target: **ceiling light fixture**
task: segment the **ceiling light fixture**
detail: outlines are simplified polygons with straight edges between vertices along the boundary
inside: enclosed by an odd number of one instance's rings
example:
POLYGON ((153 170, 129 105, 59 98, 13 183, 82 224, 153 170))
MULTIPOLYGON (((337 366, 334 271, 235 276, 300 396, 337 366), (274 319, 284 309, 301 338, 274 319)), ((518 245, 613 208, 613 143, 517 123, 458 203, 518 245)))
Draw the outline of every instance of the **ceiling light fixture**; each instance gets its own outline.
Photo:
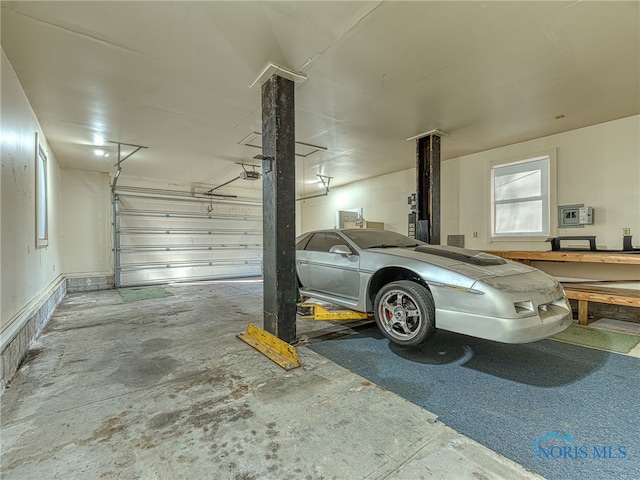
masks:
POLYGON ((93 144, 97 146, 102 146, 106 145, 106 143, 105 138, 101 135, 97 133, 94 133, 93 136, 93 144))
POLYGON ((436 135, 441 137, 445 136, 449 136, 449 134, 444 132, 437 129, 434 129, 411 137, 406 139, 408 141, 415 140, 431 135, 436 135))

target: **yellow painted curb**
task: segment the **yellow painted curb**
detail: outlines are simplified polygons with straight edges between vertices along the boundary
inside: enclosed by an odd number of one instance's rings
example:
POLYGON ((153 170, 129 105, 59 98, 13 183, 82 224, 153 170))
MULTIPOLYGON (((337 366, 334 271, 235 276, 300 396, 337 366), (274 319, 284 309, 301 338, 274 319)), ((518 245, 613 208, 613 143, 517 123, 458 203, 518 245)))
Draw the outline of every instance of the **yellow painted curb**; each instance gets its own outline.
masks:
POLYGON ((290 370, 301 366, 297 353, 294 347, 266 331, 257 327, 253 324, 249 324, 245 332, 237 335, 237 337, 257 350, 286 370, 290 370))

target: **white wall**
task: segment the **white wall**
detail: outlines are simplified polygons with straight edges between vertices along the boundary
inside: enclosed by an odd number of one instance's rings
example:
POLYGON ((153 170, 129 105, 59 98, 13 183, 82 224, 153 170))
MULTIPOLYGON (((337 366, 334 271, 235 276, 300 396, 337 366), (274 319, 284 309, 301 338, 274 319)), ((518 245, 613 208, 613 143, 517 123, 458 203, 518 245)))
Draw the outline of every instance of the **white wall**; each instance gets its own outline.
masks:
MULTIPOLYGON (((629 227, 635 236, 634 243, 640 245, 640 115, 622 119, 496 149, 447 161, 458 163, 458 231, 447 231, 451 233, 464 234, 468 248, 483 250, 548 250, 550 245, 545 242, 491 242, 489 232, 489 189, 488 166, 492 161, 503 160, 553 149, 557 151, 557 205, 583 204, 594 207, 594 224, 583 228, 558 229, 552 236, 596 235, 599 249, 622 249, 622 227, 629 227), (473 238, 473 232, 478 232, 478 238, 473 238)), ((443 202, 443 217, 456 210, 455 206, 443 202)), ((557 210, 553 209, 551 215, 557 217, 557 210)))
MULTIPOLYGON (((342 209, 363 208, 363 214, 366 220, 385 222, 385 229, 407 234, 410 209, 406 199, 416 191, 416 178, 415 169, 409 169, 339 187, 332 188, 328 196, 297 202, 300 218, 301 232, 324 228, 334 228, 336 211, 342 209)), ((459 161, 446 161, 441 164, 441 202, 444 209, 441 220, 442 243, 446 243, 446 233, 455 234, 459 229, 459 187, 458 183, 459 171, 459 161)))
POLYGON ((62 204, 61 219, 62 259, 63 273, 68 276, 80 276, 84 277, 113 274, 111 212, 110 179, 108 174, 74 169, 61 169, 62 204))
MULTIPOLYGON (((599 248, 622 249, 622 227, 629 227, 634 238, 634 245, 640 246, 640 115, 601 124, 446 161, 441 164, 441 241, 446 244, 447 235, 464 234, 467 248, 482 250, 548 250, 551 246, 546 242, 490 242, 488 233, 489 219, 489 189, 488 166, 492 161, 507 159, 553 149, 557 151, 557 201, 559 205, 583 203, 594 208, 594 225, 581 228, 559 229, 552 235, 596 235, 599 248), (473 232, 478 232, 478 238, 473 237, 473 232)), ((410 169, 332 189, 328 196, 300 202, 302 231, 334 227, 335 212, 339 209, 363 207, 366 220, 385 222, 385 228, 403 233, 407 232, 407 196, 415 191, 415 169, 410 169)), ((558 216, 555 207, 551 214, 558 216)))
POLYGON ((1 306, 0 329, 4 335, 19 322, 30 305, 35 305, 47 295, 61 277, 60 230, 60 170, 55 157, 47 143, 43 132, 13 69, 3 50, 1 56, 1 197, 1 261, 0 288, 1 306), (35 139, 37 131, 48 158, 48 246, 36 249, 35 216, 36 154, 35 139))
POLYGON ((409 206, 406 198, 415 192, 415 171, 410 169, 331 189, 328 195, 307 200, 297 202, 301 220, 301 232, 324 228, 335 228, 336 210, 363 208, 363 215, 366 221, 384 222, 386 229, 407 234, 409 206))

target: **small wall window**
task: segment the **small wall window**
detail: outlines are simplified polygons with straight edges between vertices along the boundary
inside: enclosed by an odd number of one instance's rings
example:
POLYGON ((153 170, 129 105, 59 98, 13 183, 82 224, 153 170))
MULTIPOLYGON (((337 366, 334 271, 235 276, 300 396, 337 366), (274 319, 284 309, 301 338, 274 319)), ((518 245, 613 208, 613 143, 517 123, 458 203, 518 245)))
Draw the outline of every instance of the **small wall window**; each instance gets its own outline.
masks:
POLYGON ((43 247, 48 245, 48 196, 47 156, 39 140, 38 134, 36 132, 36 156, 35 160, 36 164, 36 216, 36 247, 43 247))
POLYGON ((550 203, 551 199, 550 182, 551 160, 549 154, 521 161, 491 166, 491 181, 492 237, 496 238, 505 237, 527 237, 546 236, 550 235, 550 203))

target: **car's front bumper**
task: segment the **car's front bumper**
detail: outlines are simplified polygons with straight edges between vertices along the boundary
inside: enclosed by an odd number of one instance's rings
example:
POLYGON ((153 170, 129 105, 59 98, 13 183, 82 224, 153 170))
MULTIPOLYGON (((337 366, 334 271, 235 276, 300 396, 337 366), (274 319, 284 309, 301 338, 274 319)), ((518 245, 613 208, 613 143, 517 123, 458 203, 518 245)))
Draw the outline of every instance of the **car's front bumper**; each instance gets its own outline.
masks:
POLYGON ((547 311, 540 314, 516 318, 504 318, 485 316, 462 312, 436 309, 436 324, 437 328, 504 343, 528 343, 543 339, 565 330, 573 321, 570 305, 565 299, 565 306, 554 305, 547 311))

